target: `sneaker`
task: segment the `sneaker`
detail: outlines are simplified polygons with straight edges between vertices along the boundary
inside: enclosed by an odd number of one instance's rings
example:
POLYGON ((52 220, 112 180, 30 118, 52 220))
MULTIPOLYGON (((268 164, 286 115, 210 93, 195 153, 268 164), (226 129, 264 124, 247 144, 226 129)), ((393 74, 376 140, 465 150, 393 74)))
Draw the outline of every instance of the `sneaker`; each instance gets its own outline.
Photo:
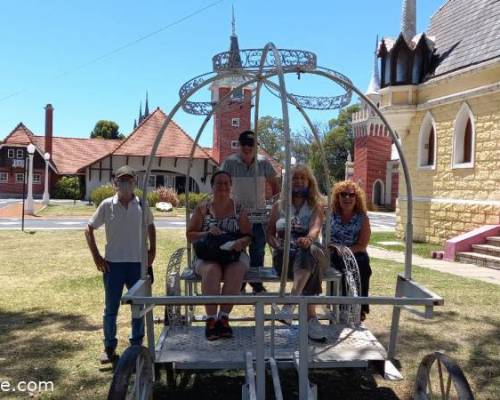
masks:
POLYGON ((327 338, 323 330, 323 327, 319 321, 316 317, 312 318, 308 321, 308 335, 311 340, 319 342, 324 342, 328 339, 327 338))
POLYGON ((229 320, 226 316, 219 318, 216 324, 217 324, 219 332, 219 336, 223 338, 229 338, 233 337, 233 331, 229 324, 229 320))
POLYGON ((210 318, 206 320, 205 334, 207 339, 207 340, 212 341, 218 339, 220 336, 218 326, 215 319, 214 318, 210 318))
POLYGON ((296 306, 295 304, 285 304, 282 308, 280 313, 280 317, 279 321, 287 325, 291 326, 293 321, 293 316, 296 306))
POLYGON ((99 359, 100 363, 101 364, 117 363, 119 356, 115 351, 115 349, 108 347, 102 352, 99 359))

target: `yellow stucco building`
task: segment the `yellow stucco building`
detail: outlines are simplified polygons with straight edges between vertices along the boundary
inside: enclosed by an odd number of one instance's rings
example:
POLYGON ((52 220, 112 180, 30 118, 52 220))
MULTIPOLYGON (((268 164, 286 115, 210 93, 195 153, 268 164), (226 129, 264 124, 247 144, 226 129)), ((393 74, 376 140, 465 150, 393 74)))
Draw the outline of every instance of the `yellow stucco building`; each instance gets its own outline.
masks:
MULTIPOLYGON (((500 224, 500 2, 491 0, 448 0, 434 13, 426 33, 415 35, 416 0, 408 0, 403 2, 402 32, 397 39, 384 38, 377 47, 381 70, 379 107, 399 134, 409 169, 413 187, 414 239, 440 244, 450 238, 487 224, 500 224)), ((401 169, 397 212, 397 235, 402 237, 406 220, 407 197, 401 169)))

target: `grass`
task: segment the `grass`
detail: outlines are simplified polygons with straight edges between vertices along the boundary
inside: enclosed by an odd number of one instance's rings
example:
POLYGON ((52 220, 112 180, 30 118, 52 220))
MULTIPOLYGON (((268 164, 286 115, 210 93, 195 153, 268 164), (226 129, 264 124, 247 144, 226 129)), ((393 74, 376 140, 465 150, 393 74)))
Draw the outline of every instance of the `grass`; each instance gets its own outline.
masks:
MULTIPOLYGON (((18 382, 22 380, 54 381, 54 392, 35 395, 39 399, 105 399, 113 371, 98 365, 97 358, 102 348, 101 335, 103 293, 100 275, 93 264, 81 231, 41 231, 31 234, 14 231, 0 231, 0 276, 2 299, 0 306, 0 381, 18 382)), ((410 391, 419 361, 426 353, 442 348, 464 368, 478 400, 500 399, 500 315, 497 308, 500 303, 500 291, 498 286, 414 267, 414 279, 445 298, 445 306, 437 308, 434 320, 423 320, 406 312, 402 313, 398 355, 405 380, 398 382, 387 382, 360 371, 341 370, 327 373, 313 373, 310 378, 319 384, 319 398, 357 399, 407 399, 410 391), (359 389, 362 382, 369 390, 359 389)), ((241 374, 229 379, 227 373, 208 374, 198 374, 186 392, 173 391, 167 393, 168 400, 191 398, 220 399, 220 387, 225 387, 224 399, 240 399, 241 374)), ((163 294, 166 261, 173 250, 183 245, 183 231, 161 230, 158 234, 158 257, 155 264, 156 278, 154 293, 163 294)), ((371 295, 393 295, 396 274, 403 270, 403 265, 374 259, 372 265, 371 295)), ((366 323, 383 344, 387 345, 391 314, 391 307, 373 307, 366 323)), ((129 308, 122 307, 119 319, 119 350, 123 352, 129 331, 129 308)), ((283 385, 291 397, 296 390, 296 378, 286 371, 283 385)), ((2 399, 26 398, 2 393, 2 399)), ((97 233, 99 244, 103 245, 103 233, 101 229, 97 233)), ((158 308, 154 314, 161 315, 164 311, 158 308)))
MULTIPOLYGON (((394 232, 372 232, 370 239, 370 245, 383 248, 388 250, 395 251, 404 251, 405 247, 405 243, 401 240, 397 239, 394 232), (400 244, 386 244, 382 242, 397 242, 400 244)), ((425 258, 431 258, 432 251, 439 251, 443 249, 442 246, 434 244, 418 242, 413 242, 413 253, 425 258)))
MULTIPOLYGON (((50 218, 54 217, 59 218, 65 218, 82 217, 89 218, 92 216, 96 209, 93 204, 69 203, 52 203, 36 214, 41 217, 50 218)), ((155 218, 160 217, 185 217, 185 207, 175 208, 170 212, 161 212, 151 207, 151 209, 155 218)))

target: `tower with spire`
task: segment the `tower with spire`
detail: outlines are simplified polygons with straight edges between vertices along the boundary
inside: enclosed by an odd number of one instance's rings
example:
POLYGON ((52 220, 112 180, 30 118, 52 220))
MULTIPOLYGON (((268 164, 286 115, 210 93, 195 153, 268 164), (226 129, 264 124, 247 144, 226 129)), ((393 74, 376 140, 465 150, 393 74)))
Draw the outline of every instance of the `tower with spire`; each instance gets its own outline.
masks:
POLYGON ((138 119, 134 119, 134 130, 142 123, 144 119, 148 117, 150 113, 149 110, 148 91, 146 91, 145 105, 144 109, 144 113, 143 115, 142 106, 142 100, 140 103, 138 119))
MULTIPOLYGON (((349 170, 351 175, 346 177, 360 184, 366 194, 367 206, 372 209, 395 207, 395 199, 391 193, 397 193, 397 184, 394 191, 394 183, 397 183, 397 178, 393 177, 394 165, 399 163, 391 161, 391 150, 392 140, 378 116, 372 111, 366 103, 362 101, 360 110, 352 115, 352 124, 354 135, 354 163, 346 162, 346 174, 349 170)), ((379 41, 377 36, 374 51, 371 78, 365 94, 373 103, 379 106, 380 98, 380 83, 378 65, 377 52, 379 41)))
MULTIPOLYGON (((230 102, 216 111, 214 115, 212 156, 219 164, 232 153, 238 152, 238 138, 240 133, 251 128, 252 87, 248 86, 232 94, 230 102)), ((229 93, 232 89, 244 82, 241 77, 236 75, 214 81, 210 88, 212 101, 214 103, 229 93)), ((242 64, 235 24, 234 7, 232 13, 232 26, 230 39, 229 58, 229 67, 235 71, 242 68, 242 64)))

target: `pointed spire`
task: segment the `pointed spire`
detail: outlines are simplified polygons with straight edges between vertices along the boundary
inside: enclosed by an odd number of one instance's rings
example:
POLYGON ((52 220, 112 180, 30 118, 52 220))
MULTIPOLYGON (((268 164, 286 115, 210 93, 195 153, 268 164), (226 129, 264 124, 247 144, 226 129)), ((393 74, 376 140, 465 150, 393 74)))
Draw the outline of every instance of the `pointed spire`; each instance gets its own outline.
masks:
POLYGON ((403 0, 402 6, 401 23, 401 32, 407 43, 409 44, 413 38, 416 34, 416 0, 403 0))
POLYGON ((140 124, 141 123, 143 119, 142 108, 142 102, 140 102, 139 116, 138 120, 138 124, 140 124))
POLYGON ((235 18, 234 9, 234 5, 232 5, 232 36, 236 36, 235 29, 235 18))
POLYGON ((238 39, 235 32, 235 24, 234 9, 233 5, 232 14, 232 34, 230 38, 230 47, 229 54, 230 52, 229 68, 241 68, 242 65, 239 48, 238 39))
POLYGON ((133 129, 135 130, 137 127, 137 121, 138 120, 134 119, 134 125, 133 129))
POLYGON ((146 90, 146 101, 145 105, 144 118, 148 116, 149 116, 149 112, 148 97, 148 93, 146 90))
POLYGON ((366 92, 366 94, 377 94, 380 89, 380 84, 378 66, 378 59, 377 55, 378 47, 378 36, 377 34, 376 40, 376 44, 374 54, 374 61, 372 73, 368 88, 366 92))

